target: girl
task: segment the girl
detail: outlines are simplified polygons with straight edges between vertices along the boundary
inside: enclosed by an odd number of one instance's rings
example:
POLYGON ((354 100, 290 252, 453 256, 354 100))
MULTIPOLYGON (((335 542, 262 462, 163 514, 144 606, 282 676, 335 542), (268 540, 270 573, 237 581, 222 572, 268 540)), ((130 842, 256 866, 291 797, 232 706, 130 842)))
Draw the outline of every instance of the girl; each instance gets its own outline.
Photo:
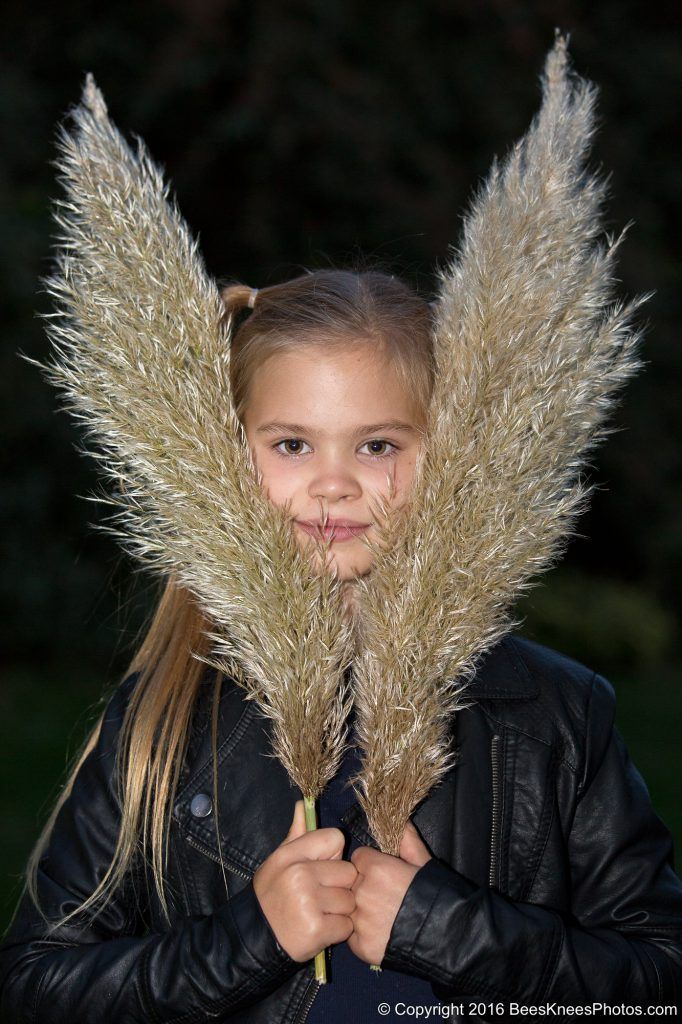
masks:
POLYGON ((101 96, 91 88, 80 121, 82 143, 65 143, 71 202, 63 219, 68 244, 54 292, 68 321, 55 335, 66 353, 60 374, 94 423, 130 516, 138 523, 137 550, 159 566, 174 566, 148 635, 85 749, 29 865, 28 887, 0 953, 0 1006, 7 1021, 358 1021, 414 1015, 490 1019, 560 1004, 673 1004, 682 991, 682 886, 673 872, 671 842, 614 727, 614 691, 599 674, 504 629, 500 611, 550 555, 583 495, 573 476, 614 388, 632 371, 632 341, 620 308, 601 318, 612 253, 592 249, 597 189, 579 166, 591 122, 589 92, 568 89, 561 42, 549 61, 543 114, 467 223, 466 246, 433 307, 396 279, 377 272, 319 271, 261 291, 233 285, 223 295, 225 323, 232 329, 228 379, 211 290, 147 156, 133 157, 109 125, 101 96), (350 740, 319 774, 320 829, 307 833, 291 769, 296 744, 314 765, 326 732, 309 724, 317 716, 351 724, 350 740), (239 421, 260 487, 258 494, 220 453, 234 445, 230 407, 239 421), (282 669, 285 698, 300 680, 313 679, 285 730, 288 703, 267 702, 262 687, 282 669), (320 985, 310 959, 330 946, 330 985, 320 985), (354 713, 335 683, 339 664, 353 688, 354 713), (327 705, 319 697, 328 678, 335 682, 327 705))
MULTIPOLYGON (((578 664, 518 637, 506 639, 487 657, 470 687, 477 703, 458 717, 458 741, 464 760, 423 804, 403 835, 398 858, 378 852, 346 781, 356 764, 353 746, 320 803, 321 829, 306 834, 302 806, 277 762, 269 761, 269 732, 232 681, 223 680, 212 756, 210 706, 217 680, 190 652, 205 650, 208 624, 186 592, 169 581, 145 641, 85 749, 31 862, 28 889, 2 950, 3 1021, 376 1020, 380 1003, 397 1019, 409 1006, 463 1005, 462 1018, 497 1012, 480 1005, 505 1001, 673 1003, 680 990, 679 929, 682 887, 673 873, 670 841, 613 727, 613 695, 609 684, 578 664), (174 708, 179 770, 170 787, 166 894, 168 919, 135 834, 125 835, 126 809, 120 807, 116 760, 126 728, 135 747, 158 726, 152 708, 174 708), (324 946, 332 946, 330 986, 317 985, 308 961, 324 946), (126 720, 130 700, 145 712, 126 720), (212 771, 219 772, 219 793, 211 793, 212 771), (375 978, 362 961, 384 968, 375 978)), ((350 586, 372 566, 360 535, 373 529, 371 498, 380 493, 405 502, 413 474, 433 378, 428 305, 393 277, 325 270, 262 290, 233 341, 231 388, 267 492, 274 503, 292 502, 299 543, 305 546, 327 510, 335 573, 350 586)), ((228 312, 247 305, 253 290, 234 285, 223 292, 228 312)), ((147 762, 129 759, 129 773, 147 762)))

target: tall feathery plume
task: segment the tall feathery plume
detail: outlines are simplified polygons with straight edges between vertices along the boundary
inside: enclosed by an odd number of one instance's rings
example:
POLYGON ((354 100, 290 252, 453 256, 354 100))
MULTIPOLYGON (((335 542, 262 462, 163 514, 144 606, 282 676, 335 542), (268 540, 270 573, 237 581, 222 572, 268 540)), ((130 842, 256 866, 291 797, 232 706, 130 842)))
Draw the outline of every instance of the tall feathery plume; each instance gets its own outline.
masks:
POLYGON ((565 39, 559 37, 546 61, 541 109, 530 129, 499 168, 496 164, 465 222, 462 247, 447 270, 441 272, 435 327, 436 380, 427 433, 409 504, 392 513, 382 504, 386 520, 379 534, 372 574, 359 582, 356 603, 361 652, 355 664, 355 698, 362 765, 354 781, 372 833, 383 851, 396 856, 405 824, 415 808, 458 759, 449 742, 453 714, 467 705, 465 689, 481 656, 511 627, 510 608, 534 575, 551 567, 589 493, 579 474, 593 445, 607 432, 603 424, 617 391, 640 365, 630 318, 642 298, 625 306, 611 301, 616 244, 597 241, 604 184, 585 172, 584 159, 593 132, 595 90, 568 70, 565 39))
MULTIPOLYGON (((342 588, 329 572, 317 573, 296 543, 287 509, 275 508, 263 494, 242 428, 232 406, 228 374, 231 321, 221 329, 222 304, 216 286, 209 278, 190 234, 141 140, 135 154, 109 119, 102 94, 88 75, 81 103, 72 113, 76 128, 72 136, 61 128, 59 169, 67 198, 59 203, 56 218, 62 232, 56 270, 46 283, 58 311, 48 318, 55 356, 44 371, 66 395, 66 405, 86 427, 91 451, 114 486, 109 502, 115 507, 111 528, 127 549, 154 570, 171 575, 192 594, 216 627, 210 664, 234 676, 273 725, 273 751, 305 798, 307 827, 315 828, 315 799, 338 770, 345 740, 351 697, 343 676, 353 657, 353 633, 343 613, 342 588)), ((324 953, 316 959, 317 980, 324 981, 324 953)), ((313 547, 326 564, 329 541, 313 547)))

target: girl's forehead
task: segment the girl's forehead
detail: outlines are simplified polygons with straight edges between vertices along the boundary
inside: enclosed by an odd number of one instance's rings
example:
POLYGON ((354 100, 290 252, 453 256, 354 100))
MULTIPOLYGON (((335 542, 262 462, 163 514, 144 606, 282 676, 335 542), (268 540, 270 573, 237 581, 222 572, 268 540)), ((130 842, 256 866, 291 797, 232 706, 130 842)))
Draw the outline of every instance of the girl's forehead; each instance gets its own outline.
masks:
POLYGON ((379 388, 408 392, 403 386, 396 368, 383 352, 366 344, 340 348, 336 347, 308 346, 276 353, 268 357, 254 373, 252 382, 256 389, 279 389, 286 387, 296 391, 325 388, 331 390, 349 388, 357 395, 379 388))
POLYGON ((350 423, 362 416, 364 422, 389 420, 415 422, 421 419, 420 411, 416 409, 413 395, 385 354, 368 344, 337 347, 307 346, 274 354, 263 363, 254 374, 249 391, 246 413, 253 420, 290 421, 295 413, 298 424, 324 424, 332 419, 350 423))
POLYGON ((267 358, 254 374, 253 383, 255 392, 267 391, 292 397, 324 391, 340 395, 344 394, 349 401, 366 399, 378 391, 392 397, 409 398, 409 390, 402 385, 398 372, 385 354, 365 344, 331 349, 315 346, 275 353, 267 358))

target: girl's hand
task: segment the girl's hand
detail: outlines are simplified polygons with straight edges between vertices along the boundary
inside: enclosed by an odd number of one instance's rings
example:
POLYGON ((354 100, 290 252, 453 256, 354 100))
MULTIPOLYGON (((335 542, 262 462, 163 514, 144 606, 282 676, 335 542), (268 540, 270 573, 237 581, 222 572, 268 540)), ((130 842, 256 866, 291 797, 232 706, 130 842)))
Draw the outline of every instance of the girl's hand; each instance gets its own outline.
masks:
POLYGON ((351 862, 342 860, 344 836, 338 828, 324 828, 306 832, 303 799, 296 802, 292 825, 286 837, 254 874, 253 886, 261 907, 281 947, 296 961, 306 962, 327 946, 348 939, 354 929, 350 915, 355 909, 355 898, 351 889, 357 877, 357 870, 351 862))
POLYGON ((351 856, 351 862, 357 868, 358 876, 352 887, 357 909, 351 914, 353 931, 348 940, 348 946, 355 955, 370 964, 379 965, 384 956, 393 923, 410 883, 421 866, 431 859, 431 855, 411 821, 407 822, 400 845, 399 858, 384 854, 370 847, 358 847, 351 856))

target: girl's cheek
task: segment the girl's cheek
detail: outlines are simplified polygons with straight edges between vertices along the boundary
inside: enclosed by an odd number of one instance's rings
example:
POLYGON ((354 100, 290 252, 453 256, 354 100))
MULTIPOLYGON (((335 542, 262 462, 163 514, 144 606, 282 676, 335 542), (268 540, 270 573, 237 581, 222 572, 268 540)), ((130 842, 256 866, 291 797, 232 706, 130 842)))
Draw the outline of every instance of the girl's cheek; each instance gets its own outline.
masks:
POLYGON ((263 486, 268 489, 270 500, 278 504, 283 504, 288 497, 292 496, 297 488, 297 474, 293 468, 282 460, 274 461, 277 456, 261 457, 260 466, 263 476, 263 486))

